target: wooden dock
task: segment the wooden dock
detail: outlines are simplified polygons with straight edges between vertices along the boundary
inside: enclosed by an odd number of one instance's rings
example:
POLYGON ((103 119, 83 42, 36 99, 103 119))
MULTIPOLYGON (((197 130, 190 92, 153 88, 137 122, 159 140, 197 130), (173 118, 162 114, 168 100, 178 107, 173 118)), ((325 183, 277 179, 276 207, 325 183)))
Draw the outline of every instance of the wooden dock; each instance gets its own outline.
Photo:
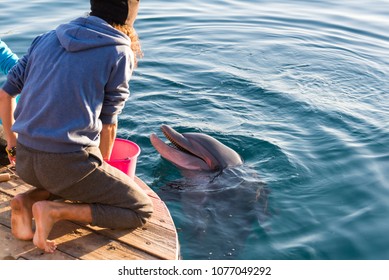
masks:
POLYGON ((147 186, 142 180, 136 177, 136 181, 146 192, 151 198, 154 204, 154 212, 151 218, 144 227, 131 230, 114 230, 78 224, 68 221, 62 221, 55 224, 49 238, 56 241, 58 248, 53 254, 48 254, 39 249, 30 241, 22 241, 15 238, 11 235, 10 221, 11 211, 9 201, 16 195, 33 188, 15 175, 11 167, 1 167, 0 174, 8 173, 12 175, 11 180, 0 183, 0 259, 54 260, 139 260, 179 260, 179 245, 177 233, 174 223, 168 209, 165 204, 154 191, 147 186))

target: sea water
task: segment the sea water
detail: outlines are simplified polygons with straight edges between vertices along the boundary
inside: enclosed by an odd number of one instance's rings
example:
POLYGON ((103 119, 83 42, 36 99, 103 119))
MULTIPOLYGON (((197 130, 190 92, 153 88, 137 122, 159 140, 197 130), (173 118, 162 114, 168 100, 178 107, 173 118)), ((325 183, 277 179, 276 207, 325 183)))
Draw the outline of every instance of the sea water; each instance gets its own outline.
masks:
MULTIPOLYGON (((131 95, 120 117, 118 136, 135 141, 142 148, 137 167, 137 175, 156 191, 169 207, 178 231, 182 257, 186 259, 389 259, 389 83, 389 1, 279 0, 224 0, 170 1, 150 0, 141 2, 139 16, 135 25, 141 39, 144 55, 130 82, 131 95), (159 126, 166 123, 181 132, 201 132, 212 136, 237 151, 245 161, 243 165, 223 172, 211 180, 186 178, 171 164, 161 158, 150 144, 149 135, 154 132, 161 136, 159 126)), ((86 15, 90 1, 70 0, 61 1, 31 0, 0 1, 0 36, 19 56, 23 55, 36 36, 76 17, 86 15)))

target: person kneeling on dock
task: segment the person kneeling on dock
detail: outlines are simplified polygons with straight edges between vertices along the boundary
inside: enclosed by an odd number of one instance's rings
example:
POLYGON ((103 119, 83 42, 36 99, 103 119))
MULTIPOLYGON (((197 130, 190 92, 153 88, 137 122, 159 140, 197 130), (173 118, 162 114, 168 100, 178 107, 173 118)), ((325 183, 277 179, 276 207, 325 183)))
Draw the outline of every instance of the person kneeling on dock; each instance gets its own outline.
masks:
POLYGON ((141 52, 138 38, 133 26, 138 10, 139 0, 91 0, 91 11, 90 15, 76 19, 36 38, 26 54, 10 72, 7 80, 0 91, 0 115, 4 128, 10 161, 16 163, 16 171, 22 180, 36 188, 26 193, 16 196, 11 202, 11 224, 13 236, 25 240, 32 240, 37 247, 49 253, 54 252, 56 248, 55 242, 47 239, 55 222, 62 220, 69 220, 106 228, 135 228, 143 225, 151 215, 153 208, 151 200, 139 186, 128 176, 105 162, 109 158, 116 135, 118 115, 121 111, 129 95, 129 87, 128 82, 141 52), (21 97, 15 110, 15 98, 19 93, 21 97), (32 227, 32 219, 35 219, 35 233, 32 227))

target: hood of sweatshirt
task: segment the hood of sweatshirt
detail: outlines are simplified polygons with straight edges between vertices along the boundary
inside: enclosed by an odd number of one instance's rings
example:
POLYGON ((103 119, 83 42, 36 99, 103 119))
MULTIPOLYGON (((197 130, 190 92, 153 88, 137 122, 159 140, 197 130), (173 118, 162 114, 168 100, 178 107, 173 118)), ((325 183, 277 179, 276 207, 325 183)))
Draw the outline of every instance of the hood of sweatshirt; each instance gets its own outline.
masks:
POLYGON ((100 18, 93 16, 84 17, 78 18, 68 23, 59 25, 56 30, 57 36, 62 46, 69 52, 76 52, 94 48, 115 45, 126 45, 131 47, 131 42, 129 37, 123 33, 117 30, 100 18))

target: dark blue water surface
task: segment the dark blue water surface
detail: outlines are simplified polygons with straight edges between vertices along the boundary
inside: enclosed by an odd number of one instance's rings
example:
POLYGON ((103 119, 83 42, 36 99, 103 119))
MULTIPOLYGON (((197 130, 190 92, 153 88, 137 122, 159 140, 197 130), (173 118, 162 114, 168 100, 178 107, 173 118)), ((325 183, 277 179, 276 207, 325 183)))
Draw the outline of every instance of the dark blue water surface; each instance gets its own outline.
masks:
MULTIPOLYGON (((136 27, 141 38, 144 54, 130 84, 132 95, 120 119, 119 136, 137 142, 142 150, 136 173, 158 193, 168 206, 178 229, 183 259, 389 259, 389 1, 338 1, 328 0, 318 1, 218 0, 176 1, 142 0, 136 27), (244 165, 234 169, 226 170, 211 182, 205 178, 187 179, 171 164, 160 158, 150 143, 149 136, 153 131, 160 135, 159 126, 166 123, 182 132, 194 131, 209 134, 237 151, 244 160, 244 165)), ((88 11, 89 1, 72 0, 60 1, 37 0, 29 1, 0 1, 0 35, 19 56, 23 55, 34 37, 88 11)))

